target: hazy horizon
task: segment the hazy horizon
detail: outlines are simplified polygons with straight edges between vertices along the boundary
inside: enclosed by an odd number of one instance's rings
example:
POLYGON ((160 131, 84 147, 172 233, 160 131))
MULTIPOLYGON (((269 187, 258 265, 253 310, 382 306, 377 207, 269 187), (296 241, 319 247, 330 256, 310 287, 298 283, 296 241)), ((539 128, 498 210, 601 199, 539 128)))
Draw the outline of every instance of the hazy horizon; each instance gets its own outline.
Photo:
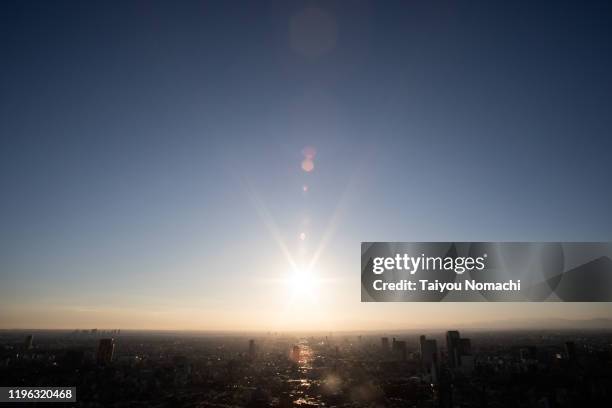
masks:
POLYGON ((416 334, 421 333, 428 334, 434 332, 445 332, 449 330, 464 330, 469 332, 520 331, 529 331, 536 330, 540 331, 555 330, 567 331, 584 330, 612 330, 612 318, 598 318, 577 320, 558 318, 550 319, 518 319, 494 322, 476 322, 469 324, 461 323, 442 326, 405 327, 369 328, 341 330, 316 330, 290 329, 277 331, 273 330, 259 329, 246 330, 236 329, 171 329, 149 328, 87 327, 53 328, 34 328, 30 327, 0 328, 0 331, 12 332, 48 332, 57 331, 71 333, 75 331, 89 331, 93 329, 103 332, 120 329, 122 334, 143 333, 184 333, 222 335, 262 335, 266 334, 293 335, 312 335, 319 334, 350 335, 360 334, 371 335, 386 333, 407 333, 416 334), (542 328, 542 323, 547 323, 546 327, 542 328))
POLYGON ((101 330, 114 330, 119 329, 126 332, 162 332, 227 333, 265 333, 278 332, 286 334, 297 333, 378 333, 387 331, 392 332, 443 331, 452 330, 541 330, 612 330, 612 318, 602 317, 596 318, 571 319, 559 317, 551 317, 549 318, 520 318, 492 321, 451 322, 447 324, 423 325, 415 327, 399 324, 382 324, 378 327, 366 327, 330 330, 310 328, 277 329, 255 328, 246 329, 242 328, 176 328, 118 327, 114 326, 96 327, 92 326, 38 327, 23 326, 19 327, 1 327, 0 331, 67 331, 96 329, 101 330))

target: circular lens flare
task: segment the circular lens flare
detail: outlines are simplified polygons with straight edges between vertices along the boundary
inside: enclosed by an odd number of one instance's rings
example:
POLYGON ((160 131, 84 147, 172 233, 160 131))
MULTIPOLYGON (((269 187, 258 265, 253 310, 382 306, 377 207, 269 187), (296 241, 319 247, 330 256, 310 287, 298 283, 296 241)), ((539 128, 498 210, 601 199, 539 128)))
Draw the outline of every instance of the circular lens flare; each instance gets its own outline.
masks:
POLYGON ((308 146, 302 150, 302 152, 303 156, 307 159, 314 159, 314 158, 316 154, 316 150, 314 147, 308 146))
POLYGON ((314 163, 312 159, 307 158, 302 161, 301 166, 304 171, 308 173, 314 170, 314 163))

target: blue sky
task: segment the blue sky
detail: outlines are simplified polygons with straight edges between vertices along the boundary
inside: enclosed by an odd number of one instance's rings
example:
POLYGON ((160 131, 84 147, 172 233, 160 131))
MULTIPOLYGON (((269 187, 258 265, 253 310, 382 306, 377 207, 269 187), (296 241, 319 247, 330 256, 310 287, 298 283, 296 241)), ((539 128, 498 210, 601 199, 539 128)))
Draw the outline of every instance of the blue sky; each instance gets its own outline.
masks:
MULTIPOLYGON (((610 133, 612 118, 612 6, 606 2, 551 1, 263 2, 26 2, 7 1, 0 4, 0 113, 0 282, 0 327, 66 327, 257 328, 294 327, 276 313, 285 306, 284 289, 263 282, 282 280, 288 266, 271 229, 276 231, 291 253, 310 257, 325 240, 318 273, 325 279, 315 306, 305 301, 300 313, 310 313, 309 326, 374 327, 395 324, 411 305, 359 305, 359 245, 360 241, 503 240, 604 241, 612 239, 610 133), (300 169, 303 147, 316 147, 315 170, 307 174, 300 169)), ((604 305, 489 305, 496 315, 510 318, 527 310, 536 317, 612 317, 610 306, 604 305)), ((417 307, 441 325, 468 315, 484 321, 492 317, 481 306, 461 305, 456 312, 443 305, 417 307)))

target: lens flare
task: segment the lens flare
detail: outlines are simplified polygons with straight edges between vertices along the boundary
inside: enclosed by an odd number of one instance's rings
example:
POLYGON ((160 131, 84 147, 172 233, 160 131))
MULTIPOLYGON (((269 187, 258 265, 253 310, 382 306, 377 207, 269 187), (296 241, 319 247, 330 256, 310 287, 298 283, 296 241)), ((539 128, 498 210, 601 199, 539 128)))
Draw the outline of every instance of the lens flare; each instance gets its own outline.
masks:
POLYGON ((307 158, 303 160, 301 166, 304 171, 308 173, 314 170, 314 163, 311 159, 307 158))
POLYGON ((316 154, 316 150, 314 147, 308 146, 302 150, 302 152, 303 156, 307 159, 309 159, 313 160, 316 154))

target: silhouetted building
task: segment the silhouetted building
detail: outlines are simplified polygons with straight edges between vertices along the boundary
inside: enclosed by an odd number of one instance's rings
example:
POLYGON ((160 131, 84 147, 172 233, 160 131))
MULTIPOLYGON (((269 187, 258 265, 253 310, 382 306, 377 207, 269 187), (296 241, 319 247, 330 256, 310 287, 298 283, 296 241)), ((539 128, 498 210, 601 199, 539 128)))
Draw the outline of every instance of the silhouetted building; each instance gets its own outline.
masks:
POLYGON ((452 368, 457 367, 460 363, 460 335, 458 331, 448 331, 446 336, 448 359, 448 365, 452 368))
POLYGON ((192 367, 187 357, 182 355, 177 355, 172 358, 174 370, 174 380, 180 384, 185 384, 188 380, 191 375, 192 371, 192 367))
POLYGON ((256 356, 256 348, 255 341, 254 339, 250 339, 249 342, 249 348, 248 352, 249 358, 254 359, 256 356))
POLYGON ((420 339, 420 351, 422 364, 423 368, 426 372, 430 372, 432 368, 432 364, 438 364, 438 356, 437 341, 434 339, 428 339, 423 335, 420 339))
POLYGON ((99 343, 97 353, 97 360, 98 364, 110 364, 112 361, 114 353, 115 343, 113 338, 105 338, 99 340, 99 343))
POLYGON ((460 356, 468 355, 472 355, 471 348, 471 340, 467 338, 460 338, 459 341, 459 350, 460 356))
POLYGON ((381 342, 382 350, 384 351, 388 351, 390 348, 389 344, 389 340, 388 337, 383 337, 381 338, 381 342))
POLYGON ((471 340, 467 338, 461 338, 458 331, 447 331, 448 364, 450 368, 462 368, 462 371, 471 372, 474 366, 474 357, 472 356, 471 345, 471 340))
POLYGON ((404 361, 407 359, 407 346, 405 341, 397 341, 393 338, 393 352, 397 355, 398 355, 401 360, 404 361))
POLYGON ((461 338, 459 342, 459 353, 458 364, 461 369, 461 371, 467 374, 471 374, 474 369, 474 357, 471 350, 471 340, 467 338, 461 338))
POLYGON ((24 343, 24 350, 29 350, 33 348, 33 335, 29 335, 25 338, 24 343))

